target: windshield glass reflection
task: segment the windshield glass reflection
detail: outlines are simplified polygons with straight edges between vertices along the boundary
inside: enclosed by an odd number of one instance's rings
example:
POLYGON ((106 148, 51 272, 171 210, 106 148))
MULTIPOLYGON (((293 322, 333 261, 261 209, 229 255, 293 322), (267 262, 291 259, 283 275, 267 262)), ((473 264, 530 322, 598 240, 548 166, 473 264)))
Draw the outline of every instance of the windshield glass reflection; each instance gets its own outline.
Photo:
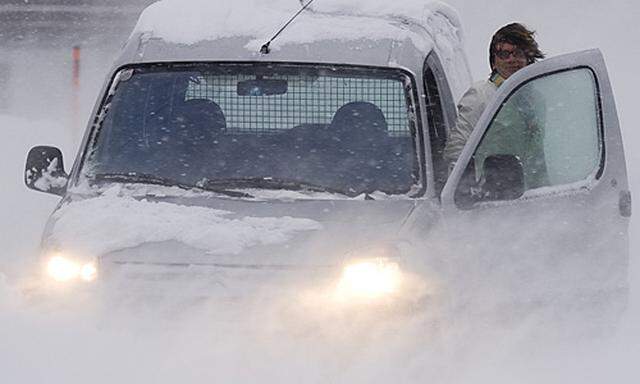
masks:
POLYGON ((158 65, 130 68, 120 72, 114 91, 103 107, 104 119, 94 138, 87 174, 94 180, 100 179, 100 175, 144 175, 194 186, 214 185, 218 188, 248 188, 322 190, 352 195, 376 191, 392 194, 408 193, 417 178, 417 164, 412 123, 409 112, 406 75, 398 71, 366 68, 260 64, 200 64, 196 65, 158 65))

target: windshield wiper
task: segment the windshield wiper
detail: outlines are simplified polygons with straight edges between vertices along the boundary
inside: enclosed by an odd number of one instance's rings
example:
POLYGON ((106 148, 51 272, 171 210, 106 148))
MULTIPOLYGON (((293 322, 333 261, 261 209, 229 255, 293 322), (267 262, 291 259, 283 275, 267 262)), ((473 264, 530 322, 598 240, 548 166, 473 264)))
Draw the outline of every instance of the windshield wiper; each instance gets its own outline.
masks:
POLYGON ((101 181, 113 182, 134 183, 158 185, 172 187, 176 187, 187 190, 200 189, 233 197, 248 198, 252 198, 253 196, 245 192, 235 191, 220 187, 216 185, 207 185, 207 183, 199 183, 195 185, 184 183, 171 179, 148 174, 133 172, 127 173, 102 173, 94 175, 94 179, 101 181))
POLYGON ((303 181, 283 179, 270 177, 247 177, 245 178, 233 178, 206 180, 202 182, 203 185, 209 187, 218 187, 223 186, 227 188, 254 188, 278 190, 303 191, 310 192, 325 192, 345 195, 345 192, 327 187, 321 186, 303 181))

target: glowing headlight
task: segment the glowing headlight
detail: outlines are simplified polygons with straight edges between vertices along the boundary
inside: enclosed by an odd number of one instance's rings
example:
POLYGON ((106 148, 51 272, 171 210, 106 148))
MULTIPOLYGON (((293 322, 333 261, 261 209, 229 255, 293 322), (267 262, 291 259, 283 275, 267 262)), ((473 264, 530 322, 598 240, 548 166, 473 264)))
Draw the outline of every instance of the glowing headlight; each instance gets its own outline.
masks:
POLYGON ((393 294, 398 291, 401 284, 402 276, 400 269, 397 263, 387 261, 386 259, 376 259, 353 263, 345 267, 338 285, 337 290, 338 297, 343 299, 354 298, 373 299, 393 294))
POLYGON ((89 282, 95 280, 97 276, 97 270, 96 266, 92 263, 88 263, 83 266, 82 267, 80 271, 80 278, 85 281, 89 282))
POLYGON ((81 264, 61 256, 52 256, 47 265, 47 274, 56 281, 65 282, 80 279, 87 282, 95 280, 97 276, 97 267, 92 263, 81 264))

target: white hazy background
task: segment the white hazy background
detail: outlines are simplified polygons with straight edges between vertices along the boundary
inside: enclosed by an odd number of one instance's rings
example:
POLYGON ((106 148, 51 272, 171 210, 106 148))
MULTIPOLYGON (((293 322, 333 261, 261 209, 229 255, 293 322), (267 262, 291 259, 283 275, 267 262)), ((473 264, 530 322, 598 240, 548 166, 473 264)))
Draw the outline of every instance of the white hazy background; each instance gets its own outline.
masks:
MULTIPOLYGON (((15 105, 0 118, 0 213, 0 382, 5 383, 218 382, 361 383, 393 382, 490 383, 638 383, 637 359, 640 354, 640 269, 637 256, 639 227, 635 218, 632 223, 631 304, 617 332, 607 339, 523 345, 520 330, 485 329, 485 334, 461 339, 449 334, 452 346, 430 345, 420 318, 399 318, 378 322, 366 318, 356 324, 331 318, 290 328, 278 322, 282 315, 277 310, 253 305, 244 313, 245 321, 233 321, 233 313, 219 314, 212 307, 176 308, 170 303, 155 309, 141 304, 127 308, 94 305, 90 297, 76 297, 64 303, 37 305, 24 299, 20 276, 33 259, 43 224, 58 200, 54 197, 26 190, 21 179, 27 150, 35 144, 53 144, 63 149, 68 168, 75 154, 79 134, 72 129, 68 112, 59 102, 15 105)), ((635 27, 640 17, 640 4, 636 1, 543 0, 533 1, 490 1, 448 0, 460 12, 467 38, 467 50, 475 80, 488 75, 487 53, 490 36, 499 26, 518 20, 537 30, 539 43, 548 56, 595 47, 602 49, 608 64, 624 134, 629 173, 636 203, 640 201, 640 152, 633 147, 640 144, 640 112, 636 105, 639 86, 637 65, 640 61, 640 36, 635 27)), ((16 87, 11 92, 48 92, 51 99, 65 99, 46 80, 69 75, 69 66, 52 67, 43 56, 34 62, 32 52, 15 52, 11 55, 23 55, 25 67, 36 68, 38 82, 16 87)), ((106 70, 103 61, 97 60, 84 71, 82 105, 85 121, 106 70)))

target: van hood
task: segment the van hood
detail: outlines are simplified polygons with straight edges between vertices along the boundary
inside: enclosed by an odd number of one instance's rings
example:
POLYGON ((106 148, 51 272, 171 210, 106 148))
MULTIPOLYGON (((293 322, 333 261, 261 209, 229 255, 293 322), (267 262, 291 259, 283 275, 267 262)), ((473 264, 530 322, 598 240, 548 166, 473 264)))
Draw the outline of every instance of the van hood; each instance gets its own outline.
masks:
POLYGON ((245 199, 231 199, 212 196, 149 197, 141 198, 109 194, 91 198, 71 199, 63 204, 52 216, 45 235, 44 244, 46 249, 70 253, 85 258, 98 259, 104 263, 132 263, 172 265, 203 265, 284 268, 295 266, 312 266, 335 265, 348 254, 386 244, 393 239, 416 204, 414 200, 335 200, 253 201, 245 199))

